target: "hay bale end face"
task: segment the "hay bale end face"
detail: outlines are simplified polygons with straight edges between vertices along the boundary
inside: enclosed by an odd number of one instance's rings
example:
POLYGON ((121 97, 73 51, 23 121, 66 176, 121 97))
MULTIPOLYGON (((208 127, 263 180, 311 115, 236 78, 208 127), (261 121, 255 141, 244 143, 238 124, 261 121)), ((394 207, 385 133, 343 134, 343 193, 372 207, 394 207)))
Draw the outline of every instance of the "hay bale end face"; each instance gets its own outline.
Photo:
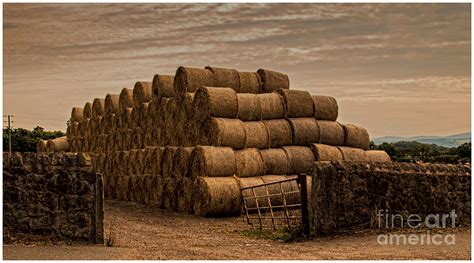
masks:
POLYGON ((270 70, 262 69, 260 69, 256 72, 259 76, 262 83, 262 91, 266 93, 267 93, 275 91, 279 89, 289 89, 290 85, 288 75, 278 72, 270 70))
POLYGON ((174 89, 173 85, 174 81, 174 76, 172 75, 166 75, 156 74, 153 79, 152 84, 152 88, 153 96, 154 96, 156 100, 158 100, 164 97, 169 98, 174 97, 174 89))
POLYGON ((84 118, 83 113, 83 108, 77 107, 73 107, 71 114, 71 122, 81 122, 83 119, 84 118))
POLYGON ((134 106, 139 106, 143 103, 151 101, 152 97, 152 84, 151 82, 139 81, 141 82, 136 82, 136 83, 133 90, 133 96, 134 106))
POLYGON ((182 66, 177 69, 173 83, 174 91, 175 96, 183 96, 187 92, 195 92, 199 87, 206 86, 211 87, 215 86, 213 80, 213 75, 211 71, 207 69, 194 68, 188 67, 182 67, 182 66))
POLYGON ((344 124, 343 126, 345 137, 344 141, 345 141, 344 145, 349 147, 358 148, 366 150, 369 148, 370 142, 369 134, 365 128, 356 125, 350 124, 344 124))
POLYGON ((124 88, 121 91, 119 98, 119 105, 120 111, 124 111, 125 109, 130 108, 134 106, 133 94, 133 90, 132 89, 124 88))
POLYGON ((336 99, 332 97, 328 96, 312 95, 312 98, 314 106, 314 116, 317 120, 321 120, 336 121, 336 120, 338 116, 338 105, 336 99))
POLYGON ((196 92, 194 96, 193 105, 193 109, 196 116, 201 116, 197 119, 203 119, 209 116, 219 117, 226 118, 236 118, 238 111, 238 105, 237 96, 235 90, 228 88, 200 87, 196 92))
POLYGON ((107 94, 105 100, 105 113, 108 114, 114 114, 119 112, 120 108, 119 109, 120 95, 118 94, 107 94))

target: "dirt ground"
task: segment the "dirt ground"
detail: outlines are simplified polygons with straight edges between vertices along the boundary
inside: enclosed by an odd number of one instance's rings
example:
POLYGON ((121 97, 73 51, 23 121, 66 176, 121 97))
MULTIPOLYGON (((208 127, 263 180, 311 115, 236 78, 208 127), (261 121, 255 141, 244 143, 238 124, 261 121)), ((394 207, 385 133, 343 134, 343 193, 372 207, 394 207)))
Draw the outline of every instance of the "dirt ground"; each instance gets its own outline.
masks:
POLYGON ((203 218, 191 216, 145 207, 137 204, 112 201, 106 201, 106 235, 111 235, 114 239, 113 246, 69 244, 41 244, 37 243, 32 245, 18 244, 3 246, 3 259, 165 259, 471 259, 471 236, 470 229, 462 229, 450 230, 455 232, 456 245, 378 245, 377 240, 377 235, 374 231, 333 237, 317 238, 301 242, 288 242, 249 235, 251 228, 242 218, 203 218))

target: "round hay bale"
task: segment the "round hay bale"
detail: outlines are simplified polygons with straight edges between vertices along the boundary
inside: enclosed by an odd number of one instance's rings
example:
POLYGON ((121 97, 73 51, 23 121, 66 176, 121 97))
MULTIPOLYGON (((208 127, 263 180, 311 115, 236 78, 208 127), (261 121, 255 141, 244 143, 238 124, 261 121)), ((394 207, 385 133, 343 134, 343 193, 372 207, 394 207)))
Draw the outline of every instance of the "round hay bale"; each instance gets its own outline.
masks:
POLYGON ((91 118, 92 116, 92 104, 90 102, 86 102, 86 103, 83 108, 83 118, 91 118))
POLYGON ((165 97, 169 98, 174 97, 174 87, 173 89, 174 76, 172 75, 167 75, 155 74, 152 83, 152 88, 153 96, 158 100, 164 97, 165 97))
POLYGON ((319 127, 320 133, 319 143, 329 145, 336 146, 340 146, 344 145, 344 135, 345 135, 343 127, 338 122, 330 121, 324 121, 318 120, 317 123, 319 127))
POLYGON ((121 91, 119 98, 119 107, 122 112, 127 108, 132 108, 134 105, 134 98, 133 91, 132 89, 124 88, 121 91))
POLYGON ((237 115, 236 117, 244 121, 256 121, 261 120, 262 116, 262 112, 260 103, 258 95, 254 94, 240 93, 236 95, 237 97, 237 115))
POLYGON ((277 93, 270 93, 266 94, 259 94, 257 95, 260 103, 261 115, 261 119, 263 120, 276 119, 280 119, 285 117, 285 111, 284 104, 282 96, 277 93))
POLYGON ((133 98, 134 106, 137 107, 141 105, 142 103, 151 101, 153 92, 152 91, 152 84, 151 82, 139 81, 140 82, 136 82, 133 91, 133 98))
POLYGON ((231 147, 225 147, 197 146, 193 151, 191 155, 191 172, 190 174, 192 178, 203 176, 217 177, 220 176, 232 176, 235 174, 236 170, 235 154, 231 147))
POLYGON ((140 123, 142 127, 145 127, 147 123, 148 119, 148 116, 149 102, 144 102, 146 103, 142 103, 139 107, 139 113, 140 123))
POLYGON ((264 149, 260 151, 265 168, 265 174, 270 175, 284 175, 289 174, 290 169, 290 165, 287 154, 286 154, 285 150, 276 148, 274 149, 264 149))
POLYGON ((176 211, 181 212, 192 213, 193 211, 193 202, 192 204, 193 196, 193 187, 192 180, 189 178, 184 177, 177 184, 176 197, 177 195, 176 206, 176 211))
POLYGON ((166 178, 165 176, 164 181, 161 206, 162 209, 166 209, 173 210, 174 208, 175 200, 175 196, 176 182, 175 178, 166 178))
POLYGON ((256 94, 261 93, 261 91, 262 87, 260 78, 258 74, 254 72, 238 72, 240 84, 240 87, 238 91, 240 93, 251 93, 256 94))
POLYGON ((175 155, 179 147, 173 147, 167 146, 163 152, 162 155, 162 166, 161 164, 162 170, 162 174, 165 179, 168 178, 172 178, 176 177, 176 173, 174 168, 173 166, 173 162, 175 158, 175 155))
POLYGON ((306 146, 310 143, 315 143, 319 142, 320 138, 320 134, 321 132, 317 122, 314 118, 289 118, 288 120, 290 124, 292 132, 293 138, 293 145, 297 145, 306 146))
MULTIPOLYGON (((291 181, 283 182, 279 184, 272 184, 267 186, 268 194, 273 195, 270 200, 273 210, 284 210, 284 204, 288 205, 301 204, 301 195, 299 191, 299 187, 296 179, 291 181), (285 195, 285 199, 283 198, 283 194, 285 195)), ((275 175, 265 175, 267 176, 262 176, 262 180, 266 183, 273 183, 295 178, 297 176, 275 175)), ((287 209, 291 210, 291 206, 287 209)), ((268 200, 267 203, 268 206, 268 200)))
POLYGON ((213 86, 218 87, 227 87, 231 88, 237 92, 238 92, 240 87, 240 83, 239 72, 234 69, 222 68, 207 66, 205 68, 211 71, 212 72, 213 82, 213 86))
POLYGON ((174 157, 174 162, 173 166, 175 171, 177 175, 177 177, 190 177, 189 170, 190 165, 191 161, 190 162, 192 151, 193 151, 195 147, 179 147, 174 157))
POLYGON ((139 106, 135 106, 132 108, 131 115, 131 120, 130 118, 131 123, 131 127, 134 128, 140 127, 141 121, 141 117, 140 108, 139 106))
POLYGON ((199 87, 206 86, 211 86, 209 87, 215 86, 213 80, 213 75, 211 71, 207 69, 204 69, 185 67, 182 66, 177 69, 174 80, 173 84, 175 96, 183 96, 187 92, 195 92, 199 87))
POLYGON ((103 116, 105 113, 105 99, 97 98, 95 98, 92 105, 92 115, 93 119, 95 117, 103 116))
POLYGON ((83 108, 77 107, 73 107, 71 114, 71 122, 79 122, 83 120, 84 119, 83 112, 83 108))
POLYGON ((105 113, 108 114, 114 114, 119 112, 120 110, 119 105, 120 99, 120 95, 118 94, 107 94, 105 100, 105 113))
POLYGON ((269 93, 275 91, 279 89, 289 89, 290 85, 288 75, 278 72, 270 70, 262 69, 260 69, 256 72, 259 76, 262 83, 262 92, 267 93, 269 93))
POLYGON ((241 177, 248 177, 261 176, 265 174, 265 167, 263 159, 258 150, 253 148, 248 148, 250 149, 246 149, 235 151, 236 171, 236 176, 241 177))
POLYGON ((390 157, 385 151, 379 150, 369 150, 365 152, 367 153, 366 154, 369 162, 391 162, 391 158, 390 157))
POLYGON ((314 116, 317 120, 321 120, 334 121, 337 119, 338 115, 338 105, 336 99, 332 97, 328 96, 313 95, 310 97, 312 97, 314 108, 314 116))
POLYGON ((41 152, 46 152, 47 146, 47 141, 45 140, 39 139, 37 143, 37 148, 36 148, 38 153, 41 152))
POLYGON ((203 125, 201 131, 202 132, 201 136, 202 144, 206 145, 227 147, 231 147, 234 149, 240 149, 244 148, 246 137, 246 133, 242 121, 238 119, 230 119, 218 118, 210 117, 203 125))
POLYGON ((341 152, 343 156, 343 160, 345 161, 354 162, 368 162, 369 160, 366 151, 363 150, 358 148, 346 147, 342 146, 338 146, 338 148, 341 152))
POLYGON ((163 191, 163 180, 161 176, 153 175, 152 176, 152 181, 151 186, 152 188, 150 205, 155 206, 161 206, 162 197, 163 191))
POLYGON ((309 174, 311 172, 313 163, 315 162, 315 157, 312 151, 309 147, 299 146, 285 146, 283 148, 287 154, 290 166, 289 174, 293 175, 297 175, 303 173, 309 174))
POLYGON ((369 148, 370 142, 369 134, 365 128, 351 124, 344 124, 343 126, 345 137, 344 141, 344 145, 349 147, 358 148, 366 150, 369 148))
POLYGON ((201 87, 196 90, 193 102, 193 107, 195 115, 198 120, 203 120, 207 117, 210 116, 228 118, 236 118, 238 110, 237 96, 235 91, 230 88, 219 88, 205 87, 201 87))
POLYGON ((284 104, 286 117, 293 118, 313 117, 314 113, 314 109, 313 100, 310 93, 308 91, 298 90, 279 89, 277 92, 283 97, 284 104))
POLYGON ((269 148, 270 144, 269 134, 265 125, 262 121, 249 121, 247 122, 242 122, 246 134, 244 148, 259 148, 257 149, 269 148))
POLYGON ((201 177, 197 179, 197 192, 195 197, 194 210, 196 215, 200 216, 211 217, 239 216, 241 209, 241 198, 239 185, 234 177, 201 177))
POLYGON ((105 128, 104 126, 105 131, 110 133, 114 131, 115 131, 116 127, 116 122, 115 117, 116 119, 116 114, 107 114, 104 119, 105 123, 105 128))
MULTIPOLYGON (((249 189, 245 189, 241 191, 242 200, 245 200, 242 205, 246 205, 248 209, 250 207, 249 213, 255 213, 259 212, 255 209, 254 211, 252 208, 256 208, 258 203, 258 207, 267 206, 268 202, 266 197, 262 197, 266 194, 265 188, 261 187, 257 188, 249 189)), ((252 187, 264 184, 262 177, 257 177, 236 178, 238 182, 240 188, 252 187)))
POLYGON ((314 154, 316 162, 317 161, 341 161, 343 160, 343 156, 341 151, 336 147, 323 144, 311 144, 310 146, 314 154))
POLYGON ((283 119, 275 119, 273 120, 264 120, 263 122, 265 125, 269 136, 270 144, 270 148, 277 148, 286 145, 292 145, 292 131, 291 126, 288 121, 289 120, 283 119))
POLYGON ((60 137, 53 139, 51 139, 47 141, 46 147, 49 152, 67 152, 69 149, 69 144, 66 136, 62 136, 64 137, 60 137))

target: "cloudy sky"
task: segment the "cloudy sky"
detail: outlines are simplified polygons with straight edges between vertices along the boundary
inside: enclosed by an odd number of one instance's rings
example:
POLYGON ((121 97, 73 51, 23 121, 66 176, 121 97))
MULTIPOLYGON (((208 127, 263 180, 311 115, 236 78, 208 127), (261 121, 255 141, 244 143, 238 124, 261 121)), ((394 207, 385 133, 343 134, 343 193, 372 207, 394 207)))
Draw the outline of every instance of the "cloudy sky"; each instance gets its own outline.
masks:
POLYGON ((354 123, 367 127, 372 137, 391 135, 447 135, 470 131, 471 34, 470 36, 470 4, 165 4, 4 4, 3 38, 4 70, 3 112, 15 115, 15 126, 30 128, 38 124, 48 129, 65 130, 65 123, 73 106, 81 106, 96 97, 105 97, 106 93, 119 93, 123 87, 132 87, 136 80, 151 80, 154 73, 173 74, 179 65, 202 67, 209 65, 255 71, 259 68, 272 69, 288 73, 292 88, 308 90, 313 94, 331 95, 337 98, 340 107, 339 120, 345 123, 354 123))

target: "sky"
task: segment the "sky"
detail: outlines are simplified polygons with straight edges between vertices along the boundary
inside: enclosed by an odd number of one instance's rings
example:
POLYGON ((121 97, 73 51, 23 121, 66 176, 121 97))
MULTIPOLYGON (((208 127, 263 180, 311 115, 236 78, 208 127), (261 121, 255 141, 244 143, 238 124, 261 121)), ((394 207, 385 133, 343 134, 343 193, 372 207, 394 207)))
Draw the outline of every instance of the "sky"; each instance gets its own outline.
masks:
POLYGON ((313 94, 334 96, 339 104, 339 122, 359 124, 367 129, 372 137, 388 136, 447 135, 471 131, 471 103, 471 23, 470 4, 185 4, 3 4, 3 114, 14 114, 14 126, 29 128, 39 125, 49 130, 65 130, 72 107, 83 105, 97 97, 105 98, 106 93, 119 93, 123 87, 131 87, 139 80, 151 81, 154 73, 173 74, 179 66, 201 67, 210 66, 235 68, 244 71, 255 71, 262 68, 280 71, 290 75, 290 88, 306 90, 313 94))

